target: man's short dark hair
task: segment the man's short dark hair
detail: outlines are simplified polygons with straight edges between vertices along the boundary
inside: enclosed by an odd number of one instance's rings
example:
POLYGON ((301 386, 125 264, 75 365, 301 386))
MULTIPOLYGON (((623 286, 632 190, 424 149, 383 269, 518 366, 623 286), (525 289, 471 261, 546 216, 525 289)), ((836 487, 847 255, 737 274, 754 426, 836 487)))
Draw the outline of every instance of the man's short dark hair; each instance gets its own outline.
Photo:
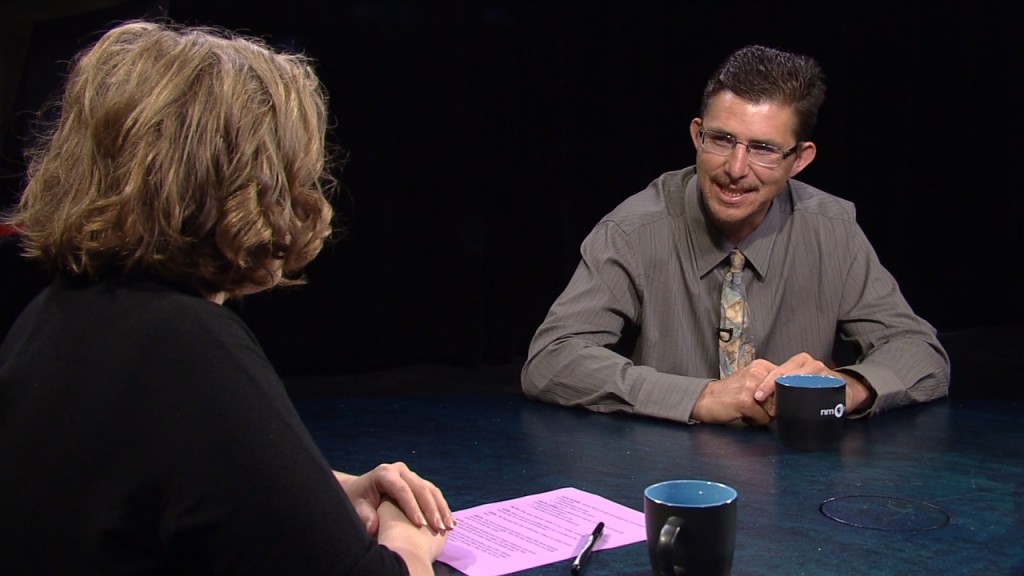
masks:
POLYGON ((736 51, 724 60, 709 80, 704 90, 701 114, 706 112, 709 101, 720 92, 728 91, 745 100, 756 103, 770 102, 793 107, 797 118, 796 136, 798 141, 806 141, 811 138, 817 119, 818 111, 824 100, 826 90, 822 68, 813 58, 757 45, 750 45, 736 51))

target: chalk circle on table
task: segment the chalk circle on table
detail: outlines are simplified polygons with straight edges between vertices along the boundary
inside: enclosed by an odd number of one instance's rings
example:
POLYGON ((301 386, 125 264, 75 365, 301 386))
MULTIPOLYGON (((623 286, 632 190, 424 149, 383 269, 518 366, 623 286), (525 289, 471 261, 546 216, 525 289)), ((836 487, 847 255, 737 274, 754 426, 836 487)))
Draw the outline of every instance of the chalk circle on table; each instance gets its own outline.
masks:
POLYGON ((851 495, 831 498, 823 502, 819 508, 823 515, 835 521, 855 527, 886 531, 917 532, 937 529, 948 525, 951 519, 948 513, 933 504, 907 498, 871 495, 851 495))

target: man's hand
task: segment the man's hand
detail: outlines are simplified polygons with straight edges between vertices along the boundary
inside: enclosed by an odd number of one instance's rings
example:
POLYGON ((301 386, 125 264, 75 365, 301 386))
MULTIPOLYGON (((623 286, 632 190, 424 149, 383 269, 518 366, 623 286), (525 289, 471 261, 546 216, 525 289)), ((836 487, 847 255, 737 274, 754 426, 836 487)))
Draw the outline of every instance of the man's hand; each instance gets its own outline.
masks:
POLYGON ((776 365, 758 358, 745 367, 722 379, 710 382, 702 392, 694 406, 691 415, 692 419, 704 423, 719 424, 742 423, 754 425, 766 425, 772 420, 774 408, 773 399, 770 394, 761 401, 755 400, 755 394, 776 365))
POLYGON ((776 379, 784 375, 797 374, 807 374, 831 376, 844 380, 846 384, 846 411, 851 414, 863 409, 870 405, 874 398, 874 392, 865 382, 855 375, 849 373, 833 371, 824 363, 805 353, 801 353, 792 357, 769 372, 764 381, 760 383, 754 395, 756 401, 766 406, 773 418, 775 414, 774 399, 775 383, 776 379))
POLYGON ((360 476, 355 476, 335 471, 335 476, 353 504, 357 513, 371 535, 376 535, 379 528, 378 509, 386 496, 395 502, 414 525, 422 527, 428 525, 435 531, 441 533, 454 528, 456 524, 449 507, 440 490, 432 483, 422 478, 408 468, 404 463, 398 462, 390 464, 381 464, 371 471, 360 476))
POLYGON ((775 417, 775 380, 780 376, 792 374, 811 374, 838 377, 846 382, 846 408, 850 414, 863 409, 873 403, 874 393, 869 386, 855 375, 833 371, 824 363, 805 353, 799 353, 778 366, 759 358, 728 377, 710 382, 702 392, 694 406, 691 416, 696 421, 718 424, 739 423, 751 425, 767 425, 775 417))

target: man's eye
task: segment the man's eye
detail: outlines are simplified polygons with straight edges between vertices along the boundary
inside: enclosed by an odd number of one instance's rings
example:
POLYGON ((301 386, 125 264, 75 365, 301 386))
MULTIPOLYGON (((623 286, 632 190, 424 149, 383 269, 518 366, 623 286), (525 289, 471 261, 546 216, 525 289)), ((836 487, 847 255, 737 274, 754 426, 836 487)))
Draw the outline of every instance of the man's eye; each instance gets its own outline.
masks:
POLYGON ((761 156, 771 156, 776 155, 780 152, 775 148, 767 145, 751 144, 749 147, 749 152, 754 155, 761 156))
POLYGON ((708 138, 713 144, 722 146, 731 147, 733 143, 733 139, 729 136, 723 135, 708 134, 708 138))

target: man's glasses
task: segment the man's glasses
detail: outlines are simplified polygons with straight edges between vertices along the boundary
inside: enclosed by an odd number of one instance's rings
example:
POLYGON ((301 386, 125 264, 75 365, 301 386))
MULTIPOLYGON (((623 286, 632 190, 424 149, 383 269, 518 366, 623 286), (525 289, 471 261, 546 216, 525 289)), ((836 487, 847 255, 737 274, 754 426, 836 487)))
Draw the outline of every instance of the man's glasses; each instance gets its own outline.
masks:
POLYGON ((769 168, 777 168, 787 158, 797 151, 799 143, 786 151, 770 145, 759 143, 748 143, 740 142, 732 135, 708 129, 702 127, 699 131, 701 148, 705 151, 715 155, 725 156, 730 155, 737 145, 744 145, 747 149, 749 162, 756 165, 769 168))

